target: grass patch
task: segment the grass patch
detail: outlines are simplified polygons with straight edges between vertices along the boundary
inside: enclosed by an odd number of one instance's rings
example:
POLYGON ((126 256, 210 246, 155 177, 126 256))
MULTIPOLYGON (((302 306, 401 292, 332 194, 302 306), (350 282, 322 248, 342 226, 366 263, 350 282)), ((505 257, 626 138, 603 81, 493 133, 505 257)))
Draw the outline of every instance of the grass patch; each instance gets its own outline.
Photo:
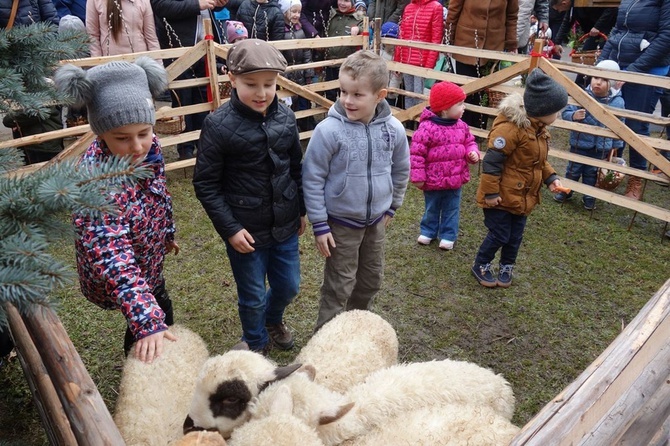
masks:
MULTIPOLYGON (((423 205, 421 192, 412 187, 388 232, 385 282, 375 302, 375 311, 390 321, 398 332, 401 361, 421 361, 448 357, 471 361, 500 373, 511 382, 518 403, 513 421, 522 426, 591 363, 621 331, 668 278, 670 267, 670 243, 661 241, 663 222, 638 214, 630 232, 627 228, 633 212, 600 201, 593 214, 582 209, 579 194, 570 202, 559 206, 545 189, 542 204, 530 216, 511 289, 483 289, 470 274, 472 260, 485 234, 482 213, 474 201, 478 175, 474 168, 472 182, 464 187, 459 239, 453 252, 441 252, 434 243, 427 247, 416 245, 423 205)), ((237 311, 235 286, 223 244, 194 195, 188 170, 169 173, 169 187, 173 197, 181 255, 168 257, 166 264, 166 284, 175 304, 175 320, 201 334, 213 354, 221 353, 238 341, 241 334, 237 311)), ((55 293, 59 315, 108 407, 113 411, 121 372, 124 323, 120 312, 104 312, 85 300, 75 284, 55 293)), ((47 444, 18 361, 14 360, 0 370, 0 437, 8 444, 47 444)), ((315 249, 311 233, 301 238, 302 292, 286 313, 286 321, 294 330, 298 348, 308 340, 316 319, 323 262, 315 249)), ((669 209, 670 191, 650 182, 647 187, 646 200, 669 209)), ((74 266, 73 244, 65 242, 53 247, 58 258, 74 266)), ((297 353, 273 351, 271 357, 281 364, 290 362, 297 353)), ((565 135, 554 129, 555 144, 565 143, 565 135)), ((561 175, 566 166, 558 161, 554 166, 561 175)))

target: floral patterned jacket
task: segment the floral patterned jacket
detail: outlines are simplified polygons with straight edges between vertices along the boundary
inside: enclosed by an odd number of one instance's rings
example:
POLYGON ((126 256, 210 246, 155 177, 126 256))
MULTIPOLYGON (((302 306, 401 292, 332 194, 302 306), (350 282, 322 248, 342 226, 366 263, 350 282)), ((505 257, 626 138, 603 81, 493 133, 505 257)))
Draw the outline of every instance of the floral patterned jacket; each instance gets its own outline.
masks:
MULTIPOLYGON (((112 194, 113 201, 118 208, 118 212, 99 215, 73 214, 73 222, 77 237, 75 243, 77 266, 81 291, 88 300, 105 309, 121 309, 136 340, 167 329, 164 320, 165 315, 156 302, 152 292, 163 279, 163 263, 166 252, 166 244, 174 240, 174 228, 171 196, 167 190, 164 165, 160 143, 154 135, 152 146, 147 156, 154 173, 153 177, 139 181, 133 186, 125 184, 112 194)), ((95 140, 82 157, 81 163, 100 163, 112 156, 105 144, 95 140)))

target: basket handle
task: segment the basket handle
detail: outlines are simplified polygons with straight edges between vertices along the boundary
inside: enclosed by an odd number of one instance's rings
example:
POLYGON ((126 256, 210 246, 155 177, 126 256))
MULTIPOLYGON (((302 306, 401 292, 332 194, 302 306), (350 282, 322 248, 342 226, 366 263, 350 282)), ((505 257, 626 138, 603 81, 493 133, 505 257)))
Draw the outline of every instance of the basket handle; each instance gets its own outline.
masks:
MULTIPOLYGON (((589 37, 591 37, 589 33, 584 33, 577 41, 577 43, 582 43, 589 37)), ((603 39, 603 40, 607 41, 608 37, 604 33, 600 32, 599 31, 598 36, 598 37, 603 39)), ((570 56, 577 52, 577 46, 579 45, 574 45, 570 53, 570 56)))

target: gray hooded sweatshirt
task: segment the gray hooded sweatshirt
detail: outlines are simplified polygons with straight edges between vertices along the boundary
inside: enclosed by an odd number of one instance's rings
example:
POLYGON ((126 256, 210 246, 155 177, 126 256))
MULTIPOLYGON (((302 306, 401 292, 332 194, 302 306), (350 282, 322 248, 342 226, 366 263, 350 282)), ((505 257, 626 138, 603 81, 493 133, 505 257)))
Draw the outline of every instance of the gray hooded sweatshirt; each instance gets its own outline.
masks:
POLYGON ((374 117, 369 124, 349 120, 344 109, 338 100, 330 109, 327 116, 316 128, 309 142, 303 162, 303 189, 308 218, 313 225, 316 235, 330 232, 326 222, 330 218, 351 227, 364 227, 378 222, 385 213, 392 216, 402 204, 408 181, 410 168, 408 143, 403 125, 392 115, 388 103, 382 100, 377 106, 374 117))

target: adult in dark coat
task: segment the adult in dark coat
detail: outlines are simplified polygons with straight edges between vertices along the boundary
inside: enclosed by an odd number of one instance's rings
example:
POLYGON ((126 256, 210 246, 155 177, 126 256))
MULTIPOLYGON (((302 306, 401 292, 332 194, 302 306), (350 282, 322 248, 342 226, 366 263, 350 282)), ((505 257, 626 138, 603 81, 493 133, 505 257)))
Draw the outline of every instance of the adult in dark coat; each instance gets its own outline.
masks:
MULTIPOLYGON (((25 26, 37 22, 41 22, 50 23, 55 25, 59 24, 60 18, 54 5, 50 0, 19 0, 17 11, 13 26, 25 26)), ((6 28, 9 22, 13 0, 0 0, 0 28, 6 28)))
POLYGON ((277 0, 270 0, 264 3, 258 2, 254 0, 244 0, 237 12, 237 20, 243 23, 247 30, 249 38, 269 41, 283 40, 284 36, 284 17, 277 0))
POLYGON ((337 0, 302 0, 302 6, 300 22, 305 32, 307 38, 322 37, 326 37, 326 31, 331 9, 337 7, 337 0))
MULTIPOLYGON (((599 60, 615 60, 622 70, 663 76, 667 75, 670 68, 670 0, 622 0, 618 10, 616 25, 611 32, 600 56, 599 60)), ((626 109, 648 113, 653 113, 662 90, 657 87, 626 82, 621 89, 626 109)), ((630 175, 628 179, 625 196, 639 200, 642 194, 642 183, 640 178, 630 175)), ((637 120, 626 118, 626 125, 637 134, 646 136, 650 134, 649 123, 637 120)), ((629 166, 645 170, 647 166, 647 160, 631 147, 629 147, 629 166)))
POLYGON ((581 47, 583 51, 593 50, 597 48, 599 43, 601 47, 604 45, 603 39, 599 39, 599 33, 608 35, 616 22, 617 12, 617 7, 606 8, 596 7, 574 7, 574 0, 569 8, 566 12, 557 34, 553 35, 552 39, 556 45, 556 50, 560 54, 563 50, 562 46, 568 42, 568 37, 571 27, 577 23, 583 34, 590 34, 581 47))
MULTIPOLYGON (((216 8, 223 8, 226 4, 226 0, 150 0, 154 15, 156 32, 160 46, 163 49, 193 46, 203 38, 202 17, 209 18, 214 22, 211 12, 216 8)), ((178 98, 172 95, 172 108, 197 104, 207 102, 206 87, 195 87, 175 90, 178 98)), ((200 130, 203 122, 208 113, 203 112, 185 116, 185 132, 200 130)), ((203 58, 183 73, 178 79, 185 79, 205 77, 204 60, 203 58)), ((179 160, 193 158, 197 148, 194 141, 177 144, 179 160)), ((216 42, 224 42, 219 35, 219 27, 213 26, 216 42)), ((166 60, 166 65, 172 64, 172 60, 166 60)))

